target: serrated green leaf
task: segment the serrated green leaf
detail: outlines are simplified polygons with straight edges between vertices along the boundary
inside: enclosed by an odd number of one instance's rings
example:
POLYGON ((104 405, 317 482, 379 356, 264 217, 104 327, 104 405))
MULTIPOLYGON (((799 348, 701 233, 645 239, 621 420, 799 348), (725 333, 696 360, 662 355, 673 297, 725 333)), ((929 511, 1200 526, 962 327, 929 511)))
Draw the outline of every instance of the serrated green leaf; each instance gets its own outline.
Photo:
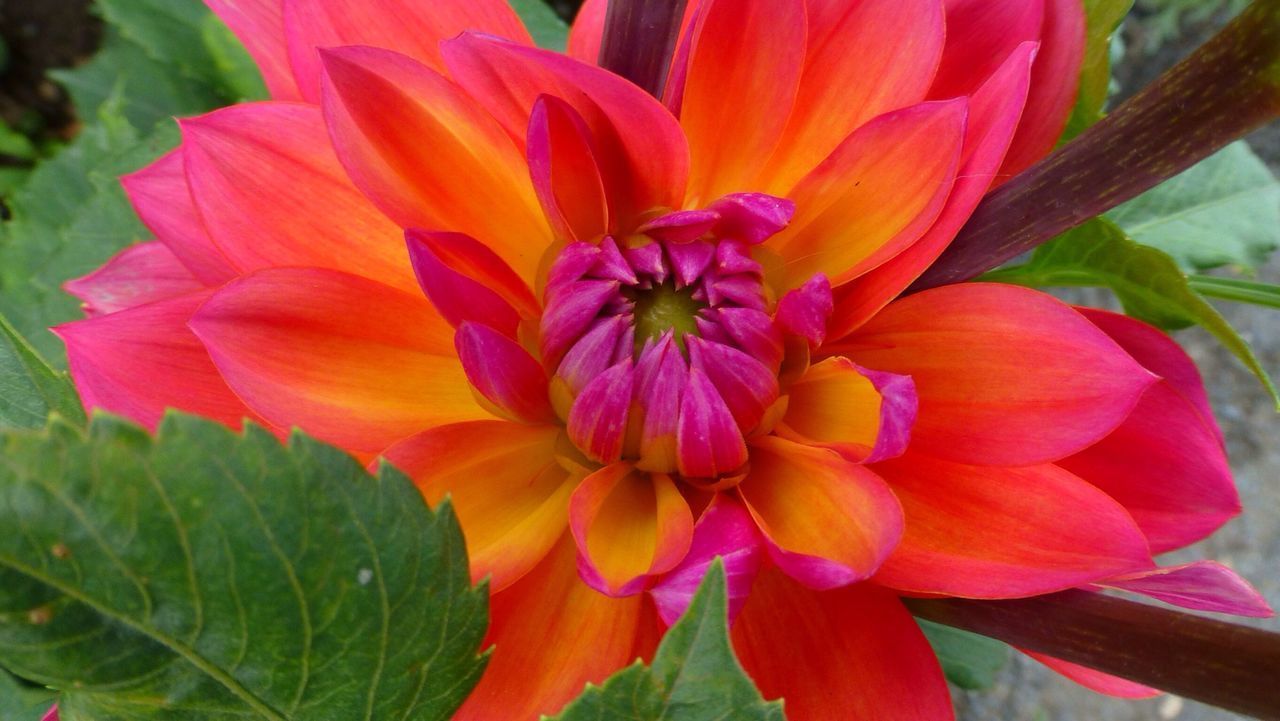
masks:
POLYGON ((50 367, 14 329, 4 316, 0 314, 0 429, 11 428, 39 429, 45 426, 51 413, 56 412, 66 419, 83 424, 84 415, 75 389, 66 373, 57 371, 50 367))
POLYGON ((1271 253, 1280 247, 1280 182, 1244 141, 1238 141, 1187 171, 1107 213, 1134 241, 1163 250, 1186 270, 1201 270, 1230 264, 1250 268, 1264 264, 1271 253))
POLYGON ((25 684, 0 667, 0 721, 38 721, 54 702, 54 693, 46 689, 25 684))
POLYGON ((174 415, 163 421, 156 438, 122 421, 98 416, 87 432, 59 423, 43 433, 11 433, 0 437, 0 605, 0 663, 22 677, 62 690, 59 705, 63 721, 262 719, 448 719, 480 676, 485 660, 476 654, 487 626, 487 589, 472 587, 460 530, 447 504, 431 512, 410 480, 388 466, 374 479, 346 453, 296 434, 287 447, 255 425, 240 436, 208 420, 174 415))
POLYGON ((167 122, 145 139, 118 114, 115 102, 104 105, 98 122, 91 125, 59 155, 39 165, 10 203, 13 218, 0 226, 0 310, 43 357, 58 367, 65 367, 63 344, 46 329, 50 326, 82 317, 76 300, 60 289, 64 281, 87 273, 132 242, 151 236, 132 211, 117 176, 138 169, 178 143, 177 127, 167 122))
POLYGON ((1190 287, 1187 277, 1169 256, 1156 249, 1136 243, 1111 221, 1100 216, 1040 247, 1026 264, 988 273, 984 279, 1038 287, 1053 286, 1089 286, 1108 287, 1114 292, 1129 314, 1165 328, 1174 329, 1198 324, 1211 333, 1257 376, 1280 409, 1280 393, 1248 344, 1213 307, 1190 287))
POLYGON ((539 47, 562 51, 567 45, 568 25, 561 20, 544 0, 510 0, 511 4, 522 20, 539 47))
POLYGON ((947 679, 958 687, 968 690, 984 690, 994 686, 999 671, 1007 664, 1010 654, 1009 647, 1000 641, 921 619, 917 619, 940 662, 947 679))
POLYGON ((1270 307, 1280 309, 1280 286, 1238 279, 1204 276, 1190 276, 1189 283, 1191 288, 1203 296, 1270 307))
POLYGON ((650 668, 638 663, 616 674, 599 687, 592 686, 554 719, 560 721, 783 721, 782 703, 764 701, 734 656, 728 633, 727 605, 723 565, 718 559, 712 566, 685 614, 666 634, 650 668))
POLYGON ((1087 24, 1087 34, 1085 52, 1078 95, 1062 140, 1070 140, 1101 119, 1111 87, 1111 39, 1134 4, 1134 0, 1084 0, 1087 24))

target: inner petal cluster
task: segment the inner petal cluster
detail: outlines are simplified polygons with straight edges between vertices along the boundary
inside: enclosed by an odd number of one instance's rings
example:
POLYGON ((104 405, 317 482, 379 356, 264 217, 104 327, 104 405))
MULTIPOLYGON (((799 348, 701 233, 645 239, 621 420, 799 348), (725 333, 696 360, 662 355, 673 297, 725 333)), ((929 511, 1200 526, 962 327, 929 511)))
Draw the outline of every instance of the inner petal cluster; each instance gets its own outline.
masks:
POLYGON ((770 310, 777 305, 767 289, 762 265, 752 257, 752 248, 786 225, 777 218, 781 200, 764 196, 718 202, 719 210, 677 212, 651 222, 626 238, 606 236, 597 243, 575 242, 565 247, 548 272, 539 346, 545 363, 556 370, 551 382, 551 399, 556 412, 566 421, 570 438, 590 459, 603 464, 626 461, 647 472, 674 474, 702 486, 725 486, 743 471, 747 458, 746 437, 767 430, 779 399, 779 374, 785 355, 784 336, 770 310))

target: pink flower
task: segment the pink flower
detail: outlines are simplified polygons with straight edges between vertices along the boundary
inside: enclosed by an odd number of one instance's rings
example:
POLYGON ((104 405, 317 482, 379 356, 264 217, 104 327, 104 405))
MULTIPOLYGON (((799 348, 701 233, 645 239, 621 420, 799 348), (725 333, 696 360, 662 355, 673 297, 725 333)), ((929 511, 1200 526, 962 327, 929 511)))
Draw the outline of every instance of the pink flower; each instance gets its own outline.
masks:
POLYGON ((247 416, 283 431, 295 426, 366 459, 386 458, 410 474, 431 503, 451 494, 466 533, 474 577, 491 577, 494 659, 458 719, 536 718, 655 647, 662 628, 680 613, 714 555, 727 559, 737 652, 766 695, 786 697, 789 718, 942 719, 953 713, 938 664, 898 594, 1007 598, 1148 577, 1153 554, 1205 537, 1239 510, 1220 438, 1191 361, 1159 331, 1117 315, 1073 308, 1037 291, 990 284, 961 284, 897 298, 951 241, 988 188, 1047 153, 1062 131, 1081 62, 1084 18, 1078 0, 710 0, 692 4, 662 102, 595 65, 605 3, 589 2, 571 37, 570 57, 537 49, 501 0, 357 3, 311 0, 208 0, 252 50, 276 99, 182 121, 183 147, 124 181, 137 210, 160 240, 132 248, 71 287, 93 317, 60 328, 84 402, 154 425, 168 406, 235 423, 247 416))

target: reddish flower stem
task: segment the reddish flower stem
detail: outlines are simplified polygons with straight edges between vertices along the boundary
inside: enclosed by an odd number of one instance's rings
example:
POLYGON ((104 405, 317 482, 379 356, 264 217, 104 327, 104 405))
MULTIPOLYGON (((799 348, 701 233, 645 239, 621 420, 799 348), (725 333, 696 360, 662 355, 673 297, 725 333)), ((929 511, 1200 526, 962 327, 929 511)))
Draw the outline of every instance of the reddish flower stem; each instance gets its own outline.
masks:
POLYGON ((1027 599, 1004 601, 981 601, 954 599, 903 599, 911 611, 919 617, 994 638, 1020 648, 1041 653, 1225 709, 1263 719, 1280 719, 1280 634, 1089 592, 1070 591, 1027 599))
POLYGON ((630 80, 654 96, 661 99, 667 80, 671 60, 678 40, 687 0, 611 0, 607 12, 599 63, 603 67, 630 80))
POLYGON ((1052 155, 989 194, 945 253, 911 288, 910 292, 971 279, 1138 195, 1186 169, 1254 129, 1280 116, 1280 0, 1257 0, 1218 35, 1095 126, 1052 155))

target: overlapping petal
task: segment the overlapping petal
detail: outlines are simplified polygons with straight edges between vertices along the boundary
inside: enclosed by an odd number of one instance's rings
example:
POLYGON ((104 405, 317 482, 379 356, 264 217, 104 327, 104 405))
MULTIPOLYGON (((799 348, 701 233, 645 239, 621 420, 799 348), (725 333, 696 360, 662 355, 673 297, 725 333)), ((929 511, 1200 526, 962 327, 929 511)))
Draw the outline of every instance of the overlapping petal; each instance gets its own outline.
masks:
POLYGON ((154 241, 129 246, 92 273, 64 284, 65 290, 81 300, 83 309, 88 316, 99 316, 204 289, 205 285, 195 278, 187 268, 164 244, 154 241))
POLYGON ((734 646, 743 664, 766 698, 784 698, 789 721, 824 721, 837 718, 847 721, 947 721, 954 718, 951 698, 936 656, 911 615, 892 593, 865 583, 826 592, 815 592, 798 585, 775 568, 761 573, 732 633, 734 646))
POLYGON ((845 358, 833 357, 812 366, 794 383, 788 387, 787 411, 775 431, 781 436, 797 442, 833 449, 852 462, 873 462, 895 457, 906 450, 917 411, 918 403, 914 383, 909 377, 872 371, 862 368, 845 358))
POLYGON ((288 268, 262 270, 227 285, 209 300, 190 321, 192 329, 208 349, 221 374, 251 408, 281 428, 297 426, 319 438, 355 451, 379 452, 396 441, 436 425, 491 417, 475 401, 453 347, 453 331, 420 294, 412 295, 355 275, 324 269, 288 268))
POLYGON ((979 465, 1030 465, 1058 460, 1092 445, 1122 423, 1156 379, 1104 333, 1075 310, 1043 293, 1011 286, 974 283, 944 287, 913 295, 892 303, 848 339, 831 348, 864 366, 913 377, 919 397, 919 414, 913 430, 914 449, 940 458, 979 465))
POLYGON ((255 61, 273 98, 280 100, 294 100, 302 98, 290 64, 284 28, 282 0, 205 0, 205 4, 237 35, 255 61))
POLYGON ((477 581, 489 575, 491 591, 502 592, 543 561, 567 528, 569 498, 579 478, 562 468, 555 458, 563 431, 555 426, 535 426, 497 421, 475 421, 436 427, 406 439, 387 449, 381 456, 415 480, 425 499, 434 505, 449 497, 466 537, 472 576, 477 581))

